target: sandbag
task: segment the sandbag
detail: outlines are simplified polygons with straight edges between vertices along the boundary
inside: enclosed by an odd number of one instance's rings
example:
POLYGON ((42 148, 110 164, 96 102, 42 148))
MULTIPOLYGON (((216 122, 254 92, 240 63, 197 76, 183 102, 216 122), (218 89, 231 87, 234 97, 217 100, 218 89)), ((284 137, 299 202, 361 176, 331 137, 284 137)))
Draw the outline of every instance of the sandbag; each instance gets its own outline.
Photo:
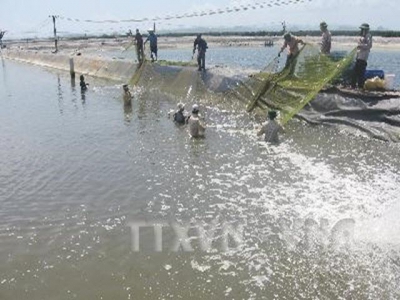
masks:
POLYGON ((366 80, 364 84, 364 89, 369 90, 380 90, 385 89, 385 81, 377 76, 376 77, 369 79, 366 80))

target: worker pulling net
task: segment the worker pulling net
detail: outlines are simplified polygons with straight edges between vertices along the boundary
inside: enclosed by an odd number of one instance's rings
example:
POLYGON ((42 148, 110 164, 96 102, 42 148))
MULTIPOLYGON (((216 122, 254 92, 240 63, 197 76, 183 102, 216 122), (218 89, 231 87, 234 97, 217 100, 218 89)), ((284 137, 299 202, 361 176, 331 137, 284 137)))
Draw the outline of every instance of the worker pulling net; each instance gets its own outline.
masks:
POLYGON ((229 92, 229 96, 237 98, 241 100, 250 100, 246 110, 251 111, 256 108, 260 108, 264 110, 271 108, 280 109, 280 120, 283 124, 290 120, 297 113, 308 103, 312 100, 325 85, 337 78, 348 68, 353 60, 355 53, 355 49, 348 53, 342 52, 338 52, 328 56, 319 53, 319 49, 313 45, 306 44, 300 51, 296 59, 292 61, 290 65, 278 72, 279 58, 277 57, 261 72, 242 84, 237 88, 229 92))

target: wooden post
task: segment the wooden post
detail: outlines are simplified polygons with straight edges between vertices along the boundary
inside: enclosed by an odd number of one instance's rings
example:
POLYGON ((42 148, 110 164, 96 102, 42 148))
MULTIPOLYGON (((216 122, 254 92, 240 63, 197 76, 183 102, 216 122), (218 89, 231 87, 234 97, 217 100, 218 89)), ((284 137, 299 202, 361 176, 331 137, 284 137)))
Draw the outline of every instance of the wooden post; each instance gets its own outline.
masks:
POLYGON ((6 31, 0 31, 0 49, 2 49, 3 48, 2 39, 6 31))
POLYGON ((57 38, 56 27, 56 18, 57 18, 59 17, 55 15, 52 15, 48 17, 52 17, 53 23, 54 34, 55 48, 55 52, 58 52, 57 38))

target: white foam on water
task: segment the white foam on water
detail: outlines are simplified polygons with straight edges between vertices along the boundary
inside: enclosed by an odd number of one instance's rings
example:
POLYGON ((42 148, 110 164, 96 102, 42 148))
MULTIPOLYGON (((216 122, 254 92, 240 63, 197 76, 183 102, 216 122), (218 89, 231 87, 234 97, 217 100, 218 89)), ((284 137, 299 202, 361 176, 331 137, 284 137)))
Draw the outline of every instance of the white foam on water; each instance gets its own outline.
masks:
MULTIPOLYGON (((380 282, 373 282, 379 274, 377 264, 385 268, 387 277, 393 275, 390 261, 386 260, 384 254, 387 243, 399 227, 399 221, 395 219, 400 210, 398 206, 391 207, 400 194, 400 176, 393 168, 387 167, 378 170, 373 166, 368 165, 361 154, 357 174, 351 169, 343 171, 322 157, 311 157, 296 150, 289 140, 277 146, 272 146, 261 141, 255 136, 255 131, 250 129, 237 130, 237 123, 232 121, 211 127, 219 132, 244 139, 242 150, 230 154, 230 162, 220 165, 220 169, 210 174, 210 181, 206 188, 214 191, 214 203, 210 205, 210 211, 215 210, 217 215, 222 215, 244 221, 251 233, 249 237, 251 242, 242 249, 219 255, 212 255, 206 258, 209 262, 220 266, 219 275, 234 277, 242 277, 240 266, 246 265, 248 278, 241 281, 251 295, 253 288, 268 288, 274 275, 285 276, 283 271, 272 271, 278 266, 282 267, 280 260, 284 254, 271 252, 259 246, 263 244, 263 238, 271 236, 271 230, 265 227, 265 222, 271 215, 275 218, 284 217, 293 221, 297 219, 304 223, 306 219, 315 220, 320 227, 320 220, 326 220, 328 232, 332 234, 331 230, 340 222, 350 228, 354 224, 354 241, 356 245, 345 250, 351 259, 348 265, 336 265, 335 255, 342 255, 341 248, 330 248, 325 259, 333 265, 326 270, 335 274, 335 268, 345 274, 356 276, 350 266, 369 270, 371 278, 360 276, 356 284, 365 283, 379 286, 380 282), (248 156, 249 144, 259 149, 259 157, 248 156), (372 250, 366 243, 373 244, 384 252, 372 250), (371 251, 376 256, 376 260, 370 260, 371 251)), ((299 263, 303 254, 294 252, 293 263, 299 263)), ((317 261, 306 255, 305 260, 315 261, 315 270, 322 271, 317 261)), ((299 284, 306 278, 300 277, 287 280, 299 284)), ((393 292, 393 286, 387 284, 386 288, 393 292)), ((366 291, 366 294, 374 295, 374 291, 366 291)), ((332 158, 341 158, 333 153, 332 158)), ((306 290, 305 295, 312 291, 306 290)), ((396 238, 391 241, 397 243, 396 238)))
POLYGON ((378 216, 366 219, 357 226, 355 235, 355 239, 359 241, 380 245, 384 245, 400 250, 400 201, 397 196, 393 202, 388 205, 383 205, 382 212, 378 216))

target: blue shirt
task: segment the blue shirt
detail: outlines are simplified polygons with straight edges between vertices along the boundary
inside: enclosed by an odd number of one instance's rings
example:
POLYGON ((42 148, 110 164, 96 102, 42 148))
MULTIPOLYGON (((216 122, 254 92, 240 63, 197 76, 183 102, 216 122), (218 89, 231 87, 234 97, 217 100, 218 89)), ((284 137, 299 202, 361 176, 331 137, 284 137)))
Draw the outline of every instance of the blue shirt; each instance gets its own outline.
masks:
POLYGON ((147 38, 145 42, 146 43, 148 41, 150 41, 150 46, 152 47, 157 46, 157 37, 154 33, 150 33, 147 38))

